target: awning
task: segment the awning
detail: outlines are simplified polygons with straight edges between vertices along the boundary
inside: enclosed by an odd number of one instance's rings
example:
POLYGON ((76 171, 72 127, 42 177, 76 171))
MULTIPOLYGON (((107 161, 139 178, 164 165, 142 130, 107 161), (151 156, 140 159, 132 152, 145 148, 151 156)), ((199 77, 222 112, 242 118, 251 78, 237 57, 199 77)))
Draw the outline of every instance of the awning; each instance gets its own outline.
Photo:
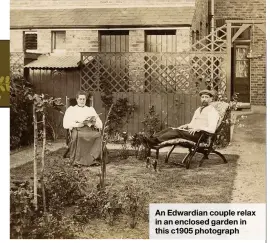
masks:
POLYGON ((75 68, 79 66, 80 62, 80 57, 76 56, 65 56, 61 55, 61 56, 42 55, 38 57, 38 59, 31 62, 26 65, 25 64, 25 68, 38 69, 42 69, 61 68, 75 68))

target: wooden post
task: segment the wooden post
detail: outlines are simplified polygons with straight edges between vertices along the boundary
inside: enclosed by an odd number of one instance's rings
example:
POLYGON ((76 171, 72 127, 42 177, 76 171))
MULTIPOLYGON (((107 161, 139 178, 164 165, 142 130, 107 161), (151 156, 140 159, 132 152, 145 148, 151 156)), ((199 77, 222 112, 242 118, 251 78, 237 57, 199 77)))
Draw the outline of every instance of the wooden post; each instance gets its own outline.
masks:
MULTIPOLYGON (((231 76, 231 68, 232 62, 231 64, 232 41, 232 34, 231 32, 232 28, 232 24, 231 22, 227 22, 227 55, 226 78, 226 93, 228 101, 228 103, 231 99, 231 81, 232 83, 231 76)), ((229 133, 228 135, 229 141, 231 137, 231 129, 229 129, 228 132, 229 133)))
POLYGON ((34 132, 34 156, 33 154, 34 159, 33 163, 34 177, 34 205, 36 211, 38 209, 37 194, 37 182, 38 184, 37 177, 37 144, 38 140, 37 121, 37 116, 35 108, 35 102, 33 105, 33 114, 34 132))
POLYGON ((107 126, 110 114, 111 114, 113 106, 113 103, 110 107, 109 111, 105 119, 105 120, 101 133, 101 159, 100 157, 101 162, 101 166, 100 183, 100 188, 103 189, 105 188, 106 170, 106 161, 104 157, 104 153, 106 149, 107 139, 107 135, 105 130, 107 129, 107 126))
POLYGON ((228 101, 230 101, 231 97, 231 50, 232 45, 231 38, 232 40, 231 26, 232 26, 231 22, 227 22, 226 20, 227 24, 227 55, 226 78, 226 93, 228 101))
POLYGON ((43 205, 43 211, 45 214, 47 213, 46 204, 45 185, 44 187, 44 173, 45 159, 46 141, 46 124, 45 113, 42 114, 43 133, 43 138, 42 155, 42 159, 41 176, 40 178, 42 191, 43 205))
POLYGON ((211 85, 213 89, 214 79, 214 40, 215 42, 214 35, 214 3, 215 5, 214 0, 212 0, 211 3, 211 17, 212 15, 211 22, 211 55, 212 53, 211 58, 211 85))

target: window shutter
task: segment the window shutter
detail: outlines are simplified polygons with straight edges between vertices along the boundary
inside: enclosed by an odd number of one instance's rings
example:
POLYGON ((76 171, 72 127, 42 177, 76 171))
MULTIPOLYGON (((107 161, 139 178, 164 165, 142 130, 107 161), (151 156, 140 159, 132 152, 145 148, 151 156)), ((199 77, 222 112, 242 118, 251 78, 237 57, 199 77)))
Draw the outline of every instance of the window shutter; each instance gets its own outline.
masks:
POLYGON ((37 34, 35 33, 26 33, 25 36, 25 50, 36 50, 37 48, 37 34))

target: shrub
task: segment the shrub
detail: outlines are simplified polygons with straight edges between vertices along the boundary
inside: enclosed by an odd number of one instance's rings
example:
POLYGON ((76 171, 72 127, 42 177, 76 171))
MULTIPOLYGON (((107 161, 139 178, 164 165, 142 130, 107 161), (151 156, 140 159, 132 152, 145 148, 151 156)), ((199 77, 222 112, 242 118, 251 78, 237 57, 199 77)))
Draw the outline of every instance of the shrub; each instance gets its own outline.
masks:
POLYGON ((17 239, 22 239, 24 238, 31 232, 30 227, 31 227, 36 214, 33 203, 33 192, 29 185, 24 184, 23 186, 22 184, 18 187, 12 188, 10 192, 10 238, 17 239))
POLYGON ((119 216, 125 214, 130 217, 130 227, 133 228, 135 227, 137 223, 139 218, 145 218, 147 205, 148 193, 144 189, 140 188, 135 185, 127 183, 129 184, 120 188, 116 188, 113 186, 107 187, 103 190, 93 190, 91 193, 77 201, 73 215, 73 219, 80 223, 88 223, 91 219, 96 218, 104 218, 109 225, 113 225, 116 220, 119 219, 119 216))
POLYGON ((59 220, 51 214, 47 215, 45 215, 42 217, 37 218, 35 221, 35 227, 28 236, 27 238, 30 239, 75 239, 76 237, 74 224, 69 220, 67 218, 63 217, 61 221, 59 220))
POLYGON ((57 161, 53 163, 54 169, 52 170, 48 169, 44 176, 46 195, 46 199, 49 211, 55 215, 60 217, 64 208, 70 206, 75 205, 76 201, 80 199, 85 195, 85 191, 87 186, 87 179, 84 174, 82 170, 73 167, 69 165, 65 165, 61 164, 57 167, 57 161))
POLYGON ((14 149, 24 145, 28 145, 33 142, 32 113, 32 104, 25 95, 25 89, 31 89, 31 84, 27 82, 21 77, 15 77, 10 84, 10 105, 11 103, 10 110, 10 149, 14 149))
POLYGON ((135 228, 137 224, 139 218, 144 218, 147 213, 146 208, 149 195, 149 192, 137 186, 136 187, 136 183, 129 184, 129 183, 124 187, 122 203, 123 201, 123 207, 126 213, 126 214, 130 216, 130 226, 131 228, 135 228))
POLYGON ((60 239, 75 238, 74 231, 72 225, 72 223, 65 218, 61 220, 51 214, 43 215, 41 211, 35 211, 33 203, 33 191, 29 184, 30 183, 23 183, 16 187, 13 187, 10 192, 10 239, 60 239))
POLYGON ((101 77, 101 86, 102 92, 101 99, 106 110, 109 110, 110 106, 114 104, 112 111, 108 119, 108 130, 107 130, 109 137, 112 137, 122 132, 123 127, 125 123, 128 123, 129 119, 129 117, 135 109, 136 108, 135 104, 131 104, 127 98, 119 98, 116 100, 114 100, 113 92, 112 94, 111 90, 113 89, 112 85, 108 80, 109 77, 105 76, 101 77))
POLYGON ((119 215, 123 212, 122 204, 121 191, 113 189, 112 187, 108 188, 107 187, 107 192, 105 192, 105 198, 106 200, 102 208, 102 214, 106 221, 109 225, 113 225, 116 220, 117 220, 119 215))
POLYGON ((132 146, 135 150, 135 154, 136 158, 141 159, 145 159, 148 155, 149 151, 147 147, 145 145, 143 141, 145 134, 144 132, 139 132, 134 134, 131 139, 131 148, 132 146))
POLYGON ((73 217, 77 222, 82 223, 88 223, 91 219, 96 218, 104 218, 108 224, 112 225, 122 211, 121 200, 121 192, 110 187, 103 190, 93 190, 90 194, 86 195, 82 198, 76 202, 76 204, 73 217))
POLYGON ((153 106, 151 106, 147 115, 145 116, 143 121, 142 122, 144 126, 144 132, 150 136, 157 132, 162 130, 163 126, 163 125, 158 115, 155 110, 155 107, 153 106))
POLYGON ((87 223, 89 222, 91 218, 96 218, 101 217, 102 213, 102 208, 105 203, 106 199, 106 196, 102 191, 94 190, 93 191, 77 201, 76 204, 73 216, 73 219, 80 223, 87 223))

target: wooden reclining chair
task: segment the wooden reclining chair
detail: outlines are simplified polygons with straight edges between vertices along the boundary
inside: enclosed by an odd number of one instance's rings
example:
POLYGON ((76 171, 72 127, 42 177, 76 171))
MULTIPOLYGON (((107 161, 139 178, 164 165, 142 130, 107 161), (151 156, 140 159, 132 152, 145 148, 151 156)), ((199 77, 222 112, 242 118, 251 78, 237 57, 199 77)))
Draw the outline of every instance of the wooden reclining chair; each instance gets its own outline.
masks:
POLYGON ((180 139, 172 139, 161 143, 156 146, 150 147, 148 153, 150 157, 152 149, 156 150, 156 160, 159 156, 159 149, 170 146, 171 148, 167 154, 165 159, 165 163, 168 163, 169 158, 176 146, 180 146, 188 149, 189 153, 186 155, 182 161, 182 165, 185 165, 186 169, 189 169, 192 159, 196 153, 200 153, 204 155, 204 156, 200 162, 199 166, 201 166, 204 160, 207 159, 210 154, 215 154, 219 155, 222 159, 224 163, 228 163, 227 162, 226 158, 219 152, 215 150, 213 146, 216 142, 217 136, 226 122, 225 122, 230 114, 229 104, 225 102, 216 102, 212 102, 210 105, 214 106, 218 112, 220 116, 219 123, 218 121, 216 132, 213 134, 203 131, 197 143, 189 140, 178 138, 180 139), (207 142, 201 142, 205 140, 207 142))

